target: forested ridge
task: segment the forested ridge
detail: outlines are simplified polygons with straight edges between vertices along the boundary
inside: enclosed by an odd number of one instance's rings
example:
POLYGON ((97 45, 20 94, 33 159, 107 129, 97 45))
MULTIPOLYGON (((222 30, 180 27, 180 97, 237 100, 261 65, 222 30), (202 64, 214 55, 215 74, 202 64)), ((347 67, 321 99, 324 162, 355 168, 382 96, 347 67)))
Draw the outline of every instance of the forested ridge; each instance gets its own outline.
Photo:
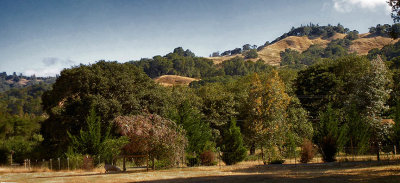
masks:
MULTIPOLYGON (((270 66, 260 59, 255 61, 248 60, 258 48, 249 46, 244 57, 234 57, 217 65, 210 59, 196 56, 192 51, 178 47, 166 55, 123 63, 105 61, 64 69, 57 77, 41 78, 4 74, 0 75, 2 83, 0 94, 0 163, 7 163, 10 152, 14 153, 14 160, 21 163, 26 158, 45 158, 89 155, 102 157, 107 163, 119 154, 148 154, 161 167, 171 167, 182 150, 190 165, 211 165, 215 162, 204 159, 216 152, 222 152, 222 159, 227 164, 236 164, 259 149, 264 162, 278 161, 295 154, 294 150, 309 141, 317 145, 325 161, 335 161, 335 153, 345 147, 356 147, 361 155, 371 147, 380 147, 386 144, 400 144, 400 43, 387 45, 380 49, 372 49, 366 56, 360 56, 347 49, 358 36, 358 31, 351 31, 341 26, 320 26, 311 24, 295 28, 271 43, 276 42, 288 36, 301 36, 329 38, 336 33, 346 33, 344 38, 330 41, 327 46, 313 45, 303 52, 290 49, 281 52, 281 66, 270 66), (201 79, 186 86, 163 87, 152 80, 163 75, 177 75, 201 79), (393 119, 396 124, 382 123, 382 119, 393 119), (143 132, 153 132, 154 136, 143 136, 143 132)), ((370 35, 388 36, 398 25, 391 26, 379 25, 370 29, 370 35)))

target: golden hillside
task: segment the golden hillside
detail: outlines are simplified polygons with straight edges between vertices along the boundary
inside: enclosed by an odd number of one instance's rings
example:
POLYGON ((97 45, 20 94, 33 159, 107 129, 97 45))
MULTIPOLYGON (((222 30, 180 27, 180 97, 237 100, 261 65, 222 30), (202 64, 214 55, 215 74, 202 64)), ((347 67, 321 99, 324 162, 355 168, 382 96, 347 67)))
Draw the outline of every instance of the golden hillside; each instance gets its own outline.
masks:
MULTIPOLYGON (((280 56, 280 52, 288 48, 296 50, 302 52, 308 49, 312 45, 318 44, 324 47, 331 41, 337 39, 343 39, 347 34, 336 34, 329 39, 325 39, 319 38, 311 39, 306 36, 300 37, 294 36, 290 36, 275 43, 267 46, 262 49, 263 50, 258 51, 258 55, 259 55, 257 59, 250 59, 253 61, 260 59, 264 60, 268 64, 279 66, 281 60, 280 56)), ((349 51, 351 52, 355 52, 361 55, 366 55, 369 50, 376 48, 381 49, 383 46, 396 43, 399 39, 394 40, 390 38, 378 36, 372 37, 371 38, 369 33, 364 34, 359 34, 360 38, 353 41, 349 51)), ((242 57, 244 56, 238 53, 238 55, 218 57, 208 57, 216 64, 222 63, 223 61, 228 60, 237 56, 242 57)))
POLYGON ((399 41, 400 39, 393 40, 392 38, 378 36, 374 37, 370 37, 370 34, 368 33, 364 34, 361 34, 359 39, 352 41, 353 44, 350 46, 350 50, 351 52, 355 52, 360 55, 364 55, 368 54, 368 51, 375 48, 381 49, 382 48, 386 45, 391 44, 393 44, 399 41))
POLYGON ((154 81, 164 86, 184 85, 189 85, 190 82, 194 81, 198 81, 199 79, 192 78, 188 77, 186 77, 175 75, 164 75, 154 79, 154 81))

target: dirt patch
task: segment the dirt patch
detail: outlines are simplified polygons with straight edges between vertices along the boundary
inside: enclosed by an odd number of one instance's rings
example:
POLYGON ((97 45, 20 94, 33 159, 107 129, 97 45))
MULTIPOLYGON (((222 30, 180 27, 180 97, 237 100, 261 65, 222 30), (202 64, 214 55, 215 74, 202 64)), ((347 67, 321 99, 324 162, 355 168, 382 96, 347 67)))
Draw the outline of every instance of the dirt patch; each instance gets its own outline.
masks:
POLYGON ((155 83, 156 82, 164 86, 184 85, 188 85, 193 81, 198 81, 199 79, 192 78, 188 77, 186 77, 175 75, 164 75, 155 79, 155 83))

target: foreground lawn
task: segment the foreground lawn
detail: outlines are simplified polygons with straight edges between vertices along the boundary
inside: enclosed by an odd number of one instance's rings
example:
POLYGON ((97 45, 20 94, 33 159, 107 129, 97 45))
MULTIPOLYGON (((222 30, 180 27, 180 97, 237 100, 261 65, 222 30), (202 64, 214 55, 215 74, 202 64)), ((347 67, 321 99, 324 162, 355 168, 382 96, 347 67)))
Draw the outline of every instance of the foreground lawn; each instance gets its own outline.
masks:
POLYGON ((128 172, 106 174, 98 170, 91 172, 82 172, 78 171, 72 172, 51 172, 47 171, 41 172, 29 172, 11 173, 4 169, 0 169, 0 182, 226 182, 230 183, 239 182, 277 182, 281 183, 286 182, 319 182, 330 183, 353 182, 377 182, 400 183, 400 164, 384 162, 380 163, 376 162, 352 162, 340 163, 318 164, 294 165, 254 165, 258 162, 246 162, 238 165, 230 166, 197 167, 189 168, 179 168, 166 170, 148 171, 130 169, 128 172))

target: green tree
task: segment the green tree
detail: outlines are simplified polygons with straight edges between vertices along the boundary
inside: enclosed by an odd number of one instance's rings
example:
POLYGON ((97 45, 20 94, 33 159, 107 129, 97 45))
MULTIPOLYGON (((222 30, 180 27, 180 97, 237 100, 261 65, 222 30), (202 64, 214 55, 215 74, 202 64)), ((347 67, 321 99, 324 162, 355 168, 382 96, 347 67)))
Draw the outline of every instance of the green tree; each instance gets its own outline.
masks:
POLYGON ((202 102, 201 111, 204 115, 204 119, 210 123, 210 127, 214 130, 213 131, 214 138, 218 138, 220 133, 222 132, 225 125, 231 117, 234 117, 237 113, 235 110, 236 103, 234 99, 234 95, 229 91, 225 84, 217 83, 210 83, 196 90, 196 94, 201 98, 202 102))
POLYGON ((327 107, 326 111, 320 113, 320 120, 318 130, 315 136, 316 137, 320 152, 324 161, 327 162, 331 162, 336 161, 335 156, 338 151, 346 142, 346 135, 348 127, 340 124, 341 118, 340 120, 341 115, 340 111, 332 108, 330 104, 327 107))
POLYGON ((71 140, 71 147, 73 148, 74 152, 82 154, 87 154, 93 156, 99 156, 104 159, 109 163, 113 160, 113 158, 119 154, 122 147, 128 143, 127 139, 123 137, 118 138, 112 138, 110 133, 111 125, 110 125, 104 130, 102 130, 101 124, 101 118, 96 115, 94 108, 90 108, 89 116, 86 119, 86 130, 81 129, 79 135, 72 135, 67 131, 68 135, 71 140))
POLYGON ((370 126, 366 122, 367 120, 365 116, 360 114, 358 110, 354 104, 349 107, 349 108, 347 112, 345 121, 348 126, 348 146, 351 147, 350 151, 353 155, 356 154, 361 154, 366 152, 370 146, 369 141, 370 143, 370 138, 371 130, 370 126))
POLYGON ((359 79, 358 83, 360 87, 357 87, 355 93, 357 94, 353 101, 358 106, 363 106, 359 111, 362 115, 368 119, 367 124, 371 129, 372 134, 371 140, 376 145, 378 152, 380 147, 383 140, 388 136, 388 132, 386 127, 382 124, 382 120, 381 116, 384 110, 386 110, 388 106, 386 104, 389 98, 390 94, 390 88, 388 87, 390 84, 390 75, 387 69, 387 67, 383 62, 379 56, 370 62, 370 67, 367 73, 361 77, 359 79))
POLYGON ((245 52, 244 53, 244 57, 247 59, 257 58, 258 56, 257 50, 255 49, 251 49, 245 52))
POLYGON ((263 138, 266 131, 263 125, 262 102, 262 98, 264 90, 260 79, 257 73, 253 73, 250 78, 251 81, 247 100, 244 101, 245 105, 242 113, 246 113, 245 120, 242 128, 244 136, 246 141, 250 147, 250 154, 254 154, 256 146, 259 146, 259 142, 263 141, 263 138))
POLYGON ((20 116, 5 114, 0 113, 0 163, 6 163, 11 152, 14 152, 13 158, 14 162, 22 163, 24 159, 31 157, 36 157, 40 150, 38 147, 43 140, 43 137, 38 133, 40 128, 40 122, 44 119, 41 117, 37 117, 33 115, 24 115, 20 116))
POLYGON ((281 61, 280 65, 282 66, 287 65, 296 65, 300 64, 301 55, 298 51, 288 48, 286 49, 280 53, 281 59, 281 61))
POLYGON ((204 121, 200 118, 202 117, 200 112, 192 106, 190 104, 187 100, 178 105, 176 110, 171 114, 170 119, 176 122, 178 125, 182 125, 186 132, 186 136, 188 140, 188 145, 185 152, 192 153, 196 155, 200 155, 203 151, 208 150, 214 150, 215 146, 212 136, 212 131, 208 123, 204 121))
POLYGON ((242 161, 246 156, 246 151, 247 151, 243 144, 243 141, 242 136, 240 132, 240 128, 236 126, 236 120, 232 118, 230 122, 229 123, 229 127, 223 134, 223 143, 221 150, 223 154, 222 155, 222 159, 226 165, 232 165, 242 161))
MULTIPOLYGON (((102 120, 102 128, 106 129, 115 117, 119 115, 140 114, 142 110, 146 110, 160 114, 166 114, 165 104, 167 99, 164 94, 165 90, 156 84, 144 73, 140 69, 133 65, 128 63, 122 64, 115 62, 110 62, 100 61, 95 64, 89 65, 82 65, 68 69, 63 70, 54 85, 52 90, 47 91, 42 95, 43 108, 50 117, 43 122, 41 130, 45 140, 43 145, 52 152, 45 153, 52 156, 65 153, 70 141, 67 134, 67 130, 73 135, 78 135, 80 130, 87 125, 82 119, 86 119, 89 114, 91 107, 95 108, 96 112, 102 120)), ((112 128, 111 134, 118 135, 112 128)))
POLYGON ((358 36, 359 32, 356 30, 352 30, 354 31, 348 32, 348 33, 345 38, 345 39, 352 40, 358 39, 359 35, 358 36))

